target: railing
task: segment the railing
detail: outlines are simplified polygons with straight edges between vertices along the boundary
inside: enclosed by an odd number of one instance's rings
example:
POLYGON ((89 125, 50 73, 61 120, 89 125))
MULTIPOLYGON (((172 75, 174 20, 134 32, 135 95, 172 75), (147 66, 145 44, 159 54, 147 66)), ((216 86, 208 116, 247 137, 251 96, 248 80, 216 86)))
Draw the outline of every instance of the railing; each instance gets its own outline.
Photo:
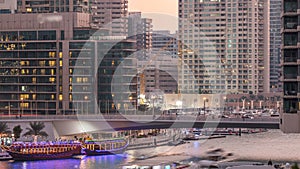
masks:
POLYGON ((26 115, 22 116, 22 118, 16 118, 13 116, 0 116, 0 119, 3 121, 7 120, 8 121, 31 121, 35 120, 44 121, 52 121, 67 120, 100 121, 144 121, 148 122, 155 121, 162 121, 160 122, 167 121, 165 122, 172 121, 214 121, 219 122, 217 121, 228 122, 234 122, 234 121, 238 122, 242 121, 249 122, 279 122, 279 118, 277 117, 254 117, 253 119, 249 118, 243 118, 240 116, 235 116, 228 118, 219 118, 218 116, 210 115, 175 115, 171 114, 173 115, 163 115, 159 116, 145 115, 93 115, 47 115, 29 116, 31 115, 26 116, 26 115))

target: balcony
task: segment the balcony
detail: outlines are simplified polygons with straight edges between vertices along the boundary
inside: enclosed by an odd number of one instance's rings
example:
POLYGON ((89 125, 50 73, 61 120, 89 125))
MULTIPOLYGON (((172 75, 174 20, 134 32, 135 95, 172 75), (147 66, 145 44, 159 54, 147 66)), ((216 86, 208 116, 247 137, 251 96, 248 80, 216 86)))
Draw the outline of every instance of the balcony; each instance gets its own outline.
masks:
POLYGON ((284 28, 287 29, 297 29, 297 22, 287 22, 286 24, 285 22, 284 28))
MULTIPOLYGON (((295 57, 284 57, 284 63, 288 63, 293 62, 297 63, 297 58, 295 57)), ((299 60, 300 60, 300 59, 299 58, 299 60)))
POLYGON ((298 74, 292 73, 294 74, 290 73, 292 74, 284 74, 284 80, 296 80, 297 79, 298 81, 298 77, 299 77, 299 81, 300 80, 300 76, 298 76, 297 75, 298 74))
POLYGON ((298 94, 296 90, 291 90, 285 89, 284 92, 284 96, 297 96, 297 94, 298 94))

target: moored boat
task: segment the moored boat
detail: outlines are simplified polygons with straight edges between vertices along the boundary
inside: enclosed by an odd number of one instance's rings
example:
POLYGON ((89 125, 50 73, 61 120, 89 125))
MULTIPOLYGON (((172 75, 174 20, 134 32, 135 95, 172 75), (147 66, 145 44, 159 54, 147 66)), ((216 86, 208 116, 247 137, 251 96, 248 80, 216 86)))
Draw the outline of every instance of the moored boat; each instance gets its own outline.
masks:
POLYGON ((82 148, 80 143, 34 143, 28 144, 30 143, 24 144, 26 143, 15 143, 10 146, 6 146, 2 145, 1 148, 7 152, 11 156, 12 156, 13 160, 23 161, 34 160, 48 160, 57 159, 68 158, 72 158, 72 156, 81 154, 81 148, 82 148))
POLYGON ((114 139, 114 140, 96 141, 90 140, 86 141, 83 145, 83 151, 84 151, 86 155, 90 156, 95 155, 106 155, 121 154, 125 151, 128 145, 128 143, 126 140, 122 139, 114 139))

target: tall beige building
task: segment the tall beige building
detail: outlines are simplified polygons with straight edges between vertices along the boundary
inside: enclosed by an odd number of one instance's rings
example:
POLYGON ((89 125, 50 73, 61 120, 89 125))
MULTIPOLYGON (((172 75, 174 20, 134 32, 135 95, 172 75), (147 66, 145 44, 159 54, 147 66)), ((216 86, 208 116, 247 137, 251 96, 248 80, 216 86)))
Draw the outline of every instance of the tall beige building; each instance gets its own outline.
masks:
POLYGON ((179 56, 181 59, 181 66, 182 71, 179 75, 179 90, 183 93, 242 93, 255 94, 269 91, 269 32, 268 34, 269 2, 266 0, 255 1, 241 0, 202 0, 197 1, 183 0, 179 0, 179 39, 181 43, 179 45, 179 56))
POLYGON ((128 23, 127 17, 128 13, 128 0, 91 0, 91 4, 92 20, 93 26, 102 28, 104 27, 109 30, 110 30, 110 34, 115 35, 127 35, 128 23))

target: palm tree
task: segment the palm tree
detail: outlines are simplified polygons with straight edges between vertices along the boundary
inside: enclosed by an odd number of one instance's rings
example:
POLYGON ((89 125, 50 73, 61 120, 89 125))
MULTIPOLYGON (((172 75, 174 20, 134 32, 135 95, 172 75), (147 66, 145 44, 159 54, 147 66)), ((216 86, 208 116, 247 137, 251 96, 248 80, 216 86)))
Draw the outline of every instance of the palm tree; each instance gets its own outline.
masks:
POLYGON ((4 122, 0 122, 0 137, 3 135, 9 134, 12 132, 8 129, 10 128, 6 125, 8 124, 4 122))
POLYGON ((23 130, 20 125, 15 126, 13 129, 13 133, 16 141, 19 137, 20 139, 21 133, 23 130))
POLYGON ((30 128, 27 127, 26 130, 28 131, 22 135, 24 136, 28 136, 29 135, 34 137, 34 142, 37 142, 37 138, 38 136, 47 137, 48 135, 45 131, 41 131, 45 128, 45 126, 43 122, 30 122, 30 128))

